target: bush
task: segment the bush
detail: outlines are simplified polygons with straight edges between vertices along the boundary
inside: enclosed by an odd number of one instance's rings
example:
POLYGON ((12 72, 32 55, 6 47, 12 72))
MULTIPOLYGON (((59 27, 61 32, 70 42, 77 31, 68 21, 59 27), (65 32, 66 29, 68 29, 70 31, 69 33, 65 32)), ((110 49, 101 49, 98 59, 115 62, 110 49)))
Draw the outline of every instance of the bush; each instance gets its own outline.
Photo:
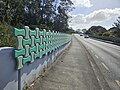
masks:
POLYGON ((0 22, 0 47, 15 47, 16 40, 14 36, 13 38, 12 31, 12 27, 6 24, 1 24, 0 22))
POLYGON ((108 36, 108 37, 112 35, 113 34, 109 32, 105 32, 101 35, 104 36, 108 36))
POLYGON ((88 35, 91 37, 104 40, 113 42, 120 45, 120 38, 116 37, 112 37, 104 36, 98 36, 88 35))

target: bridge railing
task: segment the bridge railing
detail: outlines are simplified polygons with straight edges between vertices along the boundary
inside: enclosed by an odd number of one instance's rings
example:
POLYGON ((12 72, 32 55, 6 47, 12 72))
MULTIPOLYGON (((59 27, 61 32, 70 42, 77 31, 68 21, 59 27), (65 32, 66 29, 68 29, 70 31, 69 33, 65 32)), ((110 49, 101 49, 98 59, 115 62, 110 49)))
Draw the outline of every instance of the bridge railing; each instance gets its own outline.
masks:
POLYGON ((11 47, 0 48, 0 90, 22 90, 27 86, 28 86, 45 71, 57 58, 70 44, 71 42, 71 35, 58 32, 50 31, 49 29, 48 33, 45 29, 43 30, 39 30, 39 28, 34 29, 36 30, 32 30, 27 26, 26 25, 24 29, 20 29, 14 28, 13 30, 13 34, 15 38, 16 36, 16 46, 15 48, 11 47))
POLYGON ((27 26, 25 26, 25 29, 20 29, 14 28, 13 31, 14 36, 17 38, 17 43, 16 50, 14 52, 14 57, 16 58, 17 62, 17 69, 21 69, 25 63, 30 63, 34 62, 37 58, 41 58, 44 55, 50 53, 54 50, 58 48, 64 44, 70 41, 71 40, 70 35, 58 32, 57 32, 52 31, 51 33, 50 29, 47 33, 45 29, 42 31, 39 30, 39 28, 37 28, 34 30, 29 29, 29 27, 27 26))

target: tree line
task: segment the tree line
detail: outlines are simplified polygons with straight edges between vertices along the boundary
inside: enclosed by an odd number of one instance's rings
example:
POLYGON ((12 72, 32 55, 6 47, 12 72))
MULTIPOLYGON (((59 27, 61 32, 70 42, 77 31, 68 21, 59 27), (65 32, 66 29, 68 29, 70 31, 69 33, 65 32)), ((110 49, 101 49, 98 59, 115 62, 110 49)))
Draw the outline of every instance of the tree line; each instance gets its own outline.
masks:
POLYGON ((72 6, 73 4, 71 0, 0 0, 0 24, 6 24, 19 28, 23 28, 25 26, 31 26, 29 27, 33 28, 37 27, 42 28, 59 31, 62 32, 66 32, 66 29, 68 29, 68 22, 67 24, 68 18, 71 16, 68 16, 68 12, 70 12, 73 8, 72 6))
POLYGON ((15 46, 15 41, 16 41, 12 34, 12 29, 13 27, 20 28, 24 28, 24 26, 29 26, 32 30, 36 28, 36 27, 40 28, 41 31, 43 28, 47 30, 63 32, 64 33, 69 33, 73 32, 73 30, 68 28, 68 22, 67 22, 70 17, 68 14, 68 12, 72 11, 74 7, 73 8, 73 4, 71 0, 0 0, 0 47, 3 46, 15 46))
POLYGON ((118 18, 113 24, 111 28, 107 30, 107 29, 101 26, 92 26, 86 31, 86 35, 87 34, 95 36, 103 36, 112 37, 116 37, 120 38, 120 17, 118 17, 118 18))

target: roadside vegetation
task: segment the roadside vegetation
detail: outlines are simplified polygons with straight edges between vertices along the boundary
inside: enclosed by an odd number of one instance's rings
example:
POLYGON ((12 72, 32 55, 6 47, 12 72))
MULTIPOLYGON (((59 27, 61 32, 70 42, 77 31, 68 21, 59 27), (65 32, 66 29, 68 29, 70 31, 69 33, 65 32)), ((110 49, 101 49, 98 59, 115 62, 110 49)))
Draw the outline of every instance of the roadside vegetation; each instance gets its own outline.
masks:
POLYGON ((29 26, 31 30, 32 29, 35 29, 37 27, 41 29, 42 30, 43 28, 47 30, 52 30, 67 33, 72 33, 73 31, 73 30, 68 28, 68 22, 67 22, 70 17, 68 14, 68 12, 72 11, 73 9, 71 0, 1 0, 0 3, 0 47, 5 46, 14 46, 15 44, 15 40, 13 36, 12 38, 12 28, 16 27, 17 28, 24 28, 24 26, 29 26))
POLYGON ((118 17, 117 21, 113 23, 112 27, 113 26, 112 28, 111 26, 111 28, 107 30, 107 29, 101 26, 93 26, 89 28, 86 32, 86 34, 92 35, 95 36, 102 36, 113 37, 120 38, 120 17, 118 17))
POLYGON ((101 26, 93 26, 88 29, 85 33, 94 38, 103 39, 104 40, 111 41, 116 43, 120 43, 120 17, 117 17, 119 18, 115 21, 117 22, 114 22, 111 28, 107 30, 107 29, 101 26))

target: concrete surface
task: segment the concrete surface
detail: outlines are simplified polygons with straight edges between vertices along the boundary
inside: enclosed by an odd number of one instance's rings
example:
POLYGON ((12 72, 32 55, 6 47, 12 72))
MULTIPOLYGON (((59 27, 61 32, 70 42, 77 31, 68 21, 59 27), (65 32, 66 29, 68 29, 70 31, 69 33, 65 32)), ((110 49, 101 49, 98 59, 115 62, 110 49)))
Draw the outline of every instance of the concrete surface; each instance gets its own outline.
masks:
POLYGON ((99 84, 98 80, 90 63, 90 59, 93 59, 88 57, 89 56, 84 46, 79 42, 78 41, 74 36, 72 39, 72 44, 69 50, 66 50, 64 55, 59 58, 54 66, 49 70, 48 71, 46 75, 45 73, 45 76, 41 78, 41 77, 36 80, 37 81, 33 82, 27 90, 109 90, 111 89, 105 88, 107 89, 102 89, 100 85, 99 84))
POLYGON ((14 64, 16 63, 12 56, 12 52, 14 49, 15 48, 7 47, 9 48, 5 47, 7 48, 3 47, 5 48, 0 48, 0 90, 17 90, 18 88, 18 72, 19 71, 15 70, 16 65, 14 64))

